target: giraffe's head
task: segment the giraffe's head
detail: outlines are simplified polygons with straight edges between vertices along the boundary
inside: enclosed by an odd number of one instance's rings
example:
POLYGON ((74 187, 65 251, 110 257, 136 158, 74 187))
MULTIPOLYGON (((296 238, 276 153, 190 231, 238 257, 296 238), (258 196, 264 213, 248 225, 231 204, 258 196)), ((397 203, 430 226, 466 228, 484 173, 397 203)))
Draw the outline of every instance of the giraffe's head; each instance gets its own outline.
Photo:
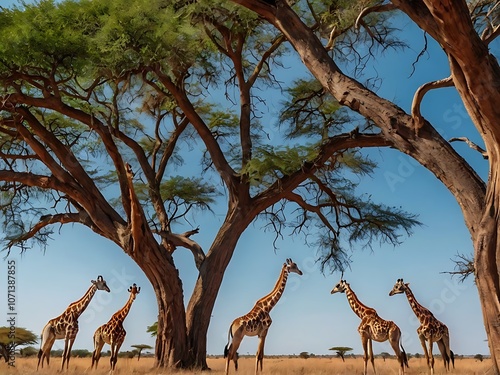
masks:
POLYGON ((349 284, 344 280, 341 279, 337 285, 331 290, 331 294, 338 293, 345 293, 345 292, 348 288, 349 284))
POLYGON ((405 293, 406 290, 409 285, 409 283, 404 283, 402 278, 398 279, 392 290, 389 292, 389 296, 393 296, 395 294, 400 294, 405 293))
POLYGON ((95 285, 96 285, 97 289, 100 290, 104 290, 108 292, 110 292, 110 290, 106 283, 106 282, 100 274, 97 278, 97 282, 96 280, 91 280, 91 283, 95 285))
POLYGON ((135 300, 137 294, 139 294, 141 288, 136 286, 135 282, 130 288, 129 286, 128 292, 132 294, 131 295, 132 300, 135 300))
POLYGON ((293 272, 298 274, 301 275, 303 274, 301 270, 298 268, 297 264, 292 261, 293 260, 289 258, 287 259, 285 264, 287 268, 289 273, 293 272))

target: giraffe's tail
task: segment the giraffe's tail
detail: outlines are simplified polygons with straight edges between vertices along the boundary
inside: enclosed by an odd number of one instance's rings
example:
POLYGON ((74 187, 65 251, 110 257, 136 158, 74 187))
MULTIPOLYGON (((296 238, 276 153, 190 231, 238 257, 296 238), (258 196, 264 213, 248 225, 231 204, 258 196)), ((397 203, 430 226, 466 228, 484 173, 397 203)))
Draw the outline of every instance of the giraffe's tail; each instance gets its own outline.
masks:
POLYGON ((232 333, 232 323, 230 327, 229 326, 228 338, 228 342, 225 347, 224 350, 224 358, 226 358, 228 356, 229 352, 229 348, 230 342, 233 336, 232 333))
POLYGON ((401 348, 401 352, 403 364, 408 368, 409 368, 408 358, 403 346, 401 345, 403 344, 400 344, 401 348))
POLYGON ((454 367, 454 361, 455 357, 453 351, 450 350, 450 358, 452 363, 453 369, 454 367))

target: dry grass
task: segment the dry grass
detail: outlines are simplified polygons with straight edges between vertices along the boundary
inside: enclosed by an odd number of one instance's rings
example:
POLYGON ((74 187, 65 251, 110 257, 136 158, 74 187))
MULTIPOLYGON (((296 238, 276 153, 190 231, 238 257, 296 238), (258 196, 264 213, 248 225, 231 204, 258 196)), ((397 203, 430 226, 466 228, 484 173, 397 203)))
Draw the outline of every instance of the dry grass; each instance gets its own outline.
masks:
MULTIPOLYGON (((338 358, 312 358, 306 359, 281 357, 283 358, 264 358, 264 374, 271 375, 353 375, 362 374, 363 368, 363 362, 361 358, 347 358, 344 363, 338 358)), ((120 375, 161 375, 173 373, 180 375, 191 375, 200 374, 200 371, 181 371, 169 372, 153 368, 153 358, 129 359, 119 358, 114 374, 120 375)), ((3 362, 0 366, 0 375, 8 374, 25 375, 52 375, 58 371, 60 364, 60 358, 52 358, 50 369, 44 368, 36 371, 37 358, 26 359, 17 358, 15 368, 9 367, 3 362)), ((66 374, 71 375, 83 374, 100 375, 109 374, 109 357, 103 357, 100 362, 98 370, 90 370, 91 358, 71 358, 70 367, 66 374)), ((493 374, 488 361, 480 362, 473 359, 458 359, 455 364, 456 368, 450 374, 455 375, 484 375, 493 374)), ((383 360, 377 358, 375 364, 379 375, 386 375, 398 374, 398 366, 396 360, 392 359, 383 360)), ((427 368, 424 359, 411 358, 410 367, 405 373, 409 375, 428 374, 427 368)), ((240 358, 238 375, 253 375, 255 360, 250 358, 240 358)), ((216 375, 224 374, 225 361, 221 358, 216 359, 207 359, 212 371, 203 373, 216 375)), ((442 362, 438 361, 435 366, 435 375, 446 374, 442 362)), ((230 375, 236 375, 231 362, 230 375)), ((373 370, 369 368, 368 374, 373 375, 373 370)))

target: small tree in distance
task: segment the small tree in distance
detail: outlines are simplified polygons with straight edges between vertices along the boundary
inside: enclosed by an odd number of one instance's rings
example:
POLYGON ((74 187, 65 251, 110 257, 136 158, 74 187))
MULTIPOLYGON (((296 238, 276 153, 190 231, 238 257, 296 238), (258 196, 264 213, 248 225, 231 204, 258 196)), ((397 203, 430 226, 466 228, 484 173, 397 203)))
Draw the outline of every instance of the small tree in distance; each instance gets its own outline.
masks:
POLYGON ((337 355, 338 356, 342 358, 343 362, 345 362, 345 358, 344 357, 346 352, 354 350, 352 349, 354 348, 346 347, 333 347, 328 350, 331 350, 336 351, 337 355))
POLYGON ((0 327, 0 352, 5 361, 8 362, 10 356, 15 350, 17 346, 29 345, 37 343, 37 335, 30 331, 24 328, 16 327, 14 332, 10 327, 0 327))
POLYGON ((390 358, 391 355, 390 354, 386 352, 382 352, 380 355, 383 359, 385 363, 386 358, 390 358))
POLYGON ((153 347, 149 345, 145 344, 138 344, 136 345, 132 345, 130 346, 137 349, 138 356, 138 360, 140 360, 141 354, 143 349, 153 349, 153 347))

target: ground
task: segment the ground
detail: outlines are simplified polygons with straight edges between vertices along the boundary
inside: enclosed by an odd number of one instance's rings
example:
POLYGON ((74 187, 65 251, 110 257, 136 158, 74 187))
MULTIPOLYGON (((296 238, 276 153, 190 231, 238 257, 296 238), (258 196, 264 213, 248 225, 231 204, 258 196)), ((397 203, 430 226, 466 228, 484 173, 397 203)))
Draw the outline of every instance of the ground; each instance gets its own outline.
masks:
MULTIPOLYGON (((278 357, 278 358, 264 358, 264 374, 271 375, 353 375, 362 374, 363 362, 361 358, 346 358, 345 363, 339 358, 310 358, 306 359, 296 358, 278 357)), ((36 371, 37 358, 16 358, 16 368, 8 367, 5 363, 0 364, 0 375, 52 375, 60 368, 60 358, 52 358, 50 369, 45 368, 36 371)), ((118 358, 115 375, 165 375, 170 372, 153 368, 153 358, 130 359, 118 358)), ((455 368, 451 375, 485 375, 492 374, 488 359, 481 362, 471 358, 456 359, 455 368)), ((72 358, 70 362, 70 369, 64 374, 71 375, 83 374, 100 375, 109 374, 109 358, 105 357, 100 360, 98 371, 90 371, 91 358, 72 358)), ((375 363, 378 374, 386 375, 398 374, 398 365, 396 359, 388 359, 384 362, 382 358, 376 358, 375 363)), ((240 368, 236 374, 231 362, 230 375, 236 375, 254 375, 255 358, 241 358, 239 362, 240 368)), ((405 373, 409 375, 428 374, 424 359, 411 358, 409 363, 410 367, 405 373)), ((217 375, 224 374, 225 359, 219 358, 209 358, 208 363, 212 370, 203 374, 217 375)), ((446 374, 440 358, 436 358, 435 375, 442 375, 446 374)), ((178 371, 177 375, 193 375, 201 373, 194 371, 178 371)), ((368 374, 373 375, 373 370, 369 368, 368 374)))

